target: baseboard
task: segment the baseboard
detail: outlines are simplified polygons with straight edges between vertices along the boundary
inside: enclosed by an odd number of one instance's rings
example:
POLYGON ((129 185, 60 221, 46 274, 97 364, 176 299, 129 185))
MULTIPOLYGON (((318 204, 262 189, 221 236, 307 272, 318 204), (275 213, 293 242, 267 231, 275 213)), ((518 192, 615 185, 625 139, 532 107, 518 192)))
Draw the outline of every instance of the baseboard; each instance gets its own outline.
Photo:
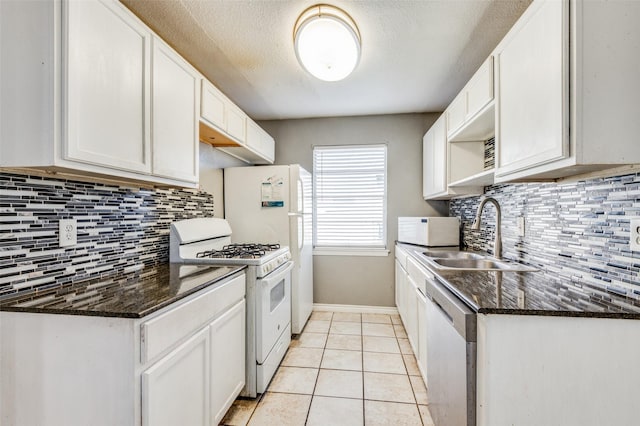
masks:
POLYGON ((398 314, 397 308, 395 307, 372 306, 358 305, 328 304, 321 304, 313 303, 313 311, 322 311, 343 312, 366 313, 393 314, 398 314))

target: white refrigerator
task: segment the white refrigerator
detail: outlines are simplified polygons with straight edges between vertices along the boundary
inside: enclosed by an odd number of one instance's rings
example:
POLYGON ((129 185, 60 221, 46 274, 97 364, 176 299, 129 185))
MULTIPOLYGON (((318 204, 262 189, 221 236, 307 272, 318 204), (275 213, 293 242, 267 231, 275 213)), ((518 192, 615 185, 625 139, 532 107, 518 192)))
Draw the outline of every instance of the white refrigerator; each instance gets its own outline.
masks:
POLYGON ((295 264, 292 273, 292 320, 292 334, 300 334, 312 311, 313 299, 312 234, 312 187, 311 174, 298 165, 275 165, 271 166, 237 167, 224 169, 224 206, 225 216, 232 229, 231 241, 239 243, 277 243, 289 247, 295 264))

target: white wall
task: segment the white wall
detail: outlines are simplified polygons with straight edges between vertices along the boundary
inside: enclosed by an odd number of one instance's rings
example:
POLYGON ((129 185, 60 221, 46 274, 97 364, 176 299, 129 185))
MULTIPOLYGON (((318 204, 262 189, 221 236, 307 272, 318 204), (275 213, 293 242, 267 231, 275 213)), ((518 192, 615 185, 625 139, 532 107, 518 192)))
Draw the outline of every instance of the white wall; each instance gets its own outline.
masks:
POLYGON ((325 303, 382 306, 394 306, 394 277, 393 246, 397 236, 397 216, 433 216, 448 215, 448 205, 444 202, 426 203, 422 197, 422 137, 438 116, 438 114, 401 114, 396 115, 265 121, 258 123, 276 139, 276 164, 298 163, 311 172, 313 167, 312 156, 313 146, 324 145, 365 144, 386 143, 388 147, 388 176, 387 245, 391 253, 385 257, 332 256, 314 256, 314 303, 325 303))
POLYGON ((219 150, 208 144, 200 142, 199 149, 199 155, 200 159, 199 168, 199 175, 200 189, 213 195, 214 199, 214 217, 224 218, 223 169, 226 167, 233 167, 245 165, 247 164, 219 150))

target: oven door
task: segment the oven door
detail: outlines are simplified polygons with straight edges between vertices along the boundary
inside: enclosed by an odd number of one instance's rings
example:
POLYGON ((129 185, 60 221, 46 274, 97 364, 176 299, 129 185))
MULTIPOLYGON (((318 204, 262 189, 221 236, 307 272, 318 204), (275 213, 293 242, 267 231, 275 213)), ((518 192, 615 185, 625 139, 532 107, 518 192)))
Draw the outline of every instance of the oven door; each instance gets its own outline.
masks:
POLYGON ((290 323, 291 319, 291 270, 294 262, 288 262, 261 279, 257 280, 256 289, 256 358, 258 364, 262 364, 267 357, 282 333, 290 323))

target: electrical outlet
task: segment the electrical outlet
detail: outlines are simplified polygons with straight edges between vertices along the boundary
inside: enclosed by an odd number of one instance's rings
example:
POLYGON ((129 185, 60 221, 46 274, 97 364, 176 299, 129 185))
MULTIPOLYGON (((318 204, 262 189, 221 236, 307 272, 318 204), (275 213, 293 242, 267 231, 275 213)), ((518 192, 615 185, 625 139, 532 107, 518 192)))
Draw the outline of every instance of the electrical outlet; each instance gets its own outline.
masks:
POLYGON ((640 251, 640 218, 630 219, 630 249, 633 251, 640 251))
POLYGON ((522 216, 517 217, 518 236, 520 237, 524 237, 525 235, 525 218, 526 217, 522 216))
POLYGON ((59 247, 65 247, 72 246, 77 244, 77 223, 75 219, 60 219, 59 222, 59 247))

